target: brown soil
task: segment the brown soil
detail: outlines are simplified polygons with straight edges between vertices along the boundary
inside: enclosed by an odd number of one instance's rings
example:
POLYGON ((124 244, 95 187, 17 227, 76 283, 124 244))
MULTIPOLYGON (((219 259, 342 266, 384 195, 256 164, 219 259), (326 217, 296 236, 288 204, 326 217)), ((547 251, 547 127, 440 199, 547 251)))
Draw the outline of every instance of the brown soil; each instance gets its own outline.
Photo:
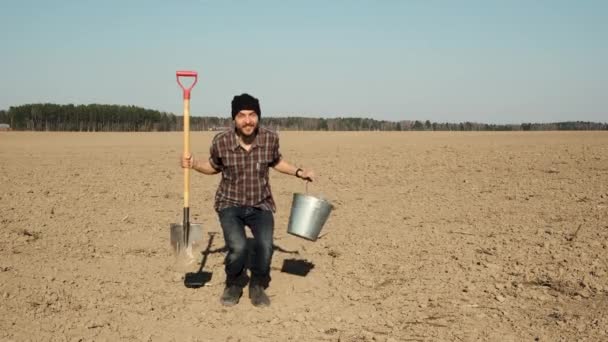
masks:
MULTIPOLYGON (((191 217, 214 236, 204 270, 213 274, 210 283, 194 290, 183 285, 183 273, 177 272, 169 243, 169 224, 182 222, 182 172, 178 165, 182 142, 180 133, 45 133, 1 132, 0 141, 0 341, 24 341, 390 341, 601 341, 608 337, 608 132, 426 133, 360 133, 280 132, 282 153, 291 163, 313 168, 319 177, 308 191, 328 198, 335 206, 319 240, 312 242, 287 234, 286 230, 293 192, 304 192, 304 182, 272 171, 271 182, 277 204, 273 280, 268 291, 273 304, 264 310, 253 307, 245 295, 237 306, 225 309, 218 300, 223 287, 223 238, 212 203, 219 176, 193 175, 191 190, 191 217)), ((192 151, 205 157, 213 133, 192 133, 192 151)))

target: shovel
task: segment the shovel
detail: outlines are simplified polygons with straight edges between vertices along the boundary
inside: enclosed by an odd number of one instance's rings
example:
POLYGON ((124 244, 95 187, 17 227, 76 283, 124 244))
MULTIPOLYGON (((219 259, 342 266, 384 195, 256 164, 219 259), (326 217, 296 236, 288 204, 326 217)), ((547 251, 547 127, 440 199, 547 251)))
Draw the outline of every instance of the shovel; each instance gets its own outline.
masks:
MULTIPOLYGON (((195 248, 199 245, 203 238, 202 228, 201 224, 191 223, 189 219, 189 191, 190 169, 184 167, 184 196, 183 223, 179 224, 171 223, 170 229, 171 244, 175 253, 178 258, 183 259, 188 263, 193 263, 196 259, 194 252, 195 248)), ((192 89, 197 82, 197 72, 193 71, 176 71, 177 82, 183 91, 184 111, 184 154, 190 153, 189 115, 190 107, 190 94, 192 89), (179 77, 187 77, 194 78, 193 84, 186 88, 181 82, 179 77)))

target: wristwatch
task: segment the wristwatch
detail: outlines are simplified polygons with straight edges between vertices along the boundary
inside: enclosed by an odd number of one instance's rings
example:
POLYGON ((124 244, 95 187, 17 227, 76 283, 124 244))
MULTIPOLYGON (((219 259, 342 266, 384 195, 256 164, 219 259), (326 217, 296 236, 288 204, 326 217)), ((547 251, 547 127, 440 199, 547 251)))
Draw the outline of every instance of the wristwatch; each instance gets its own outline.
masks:
POLYGON ((299 178, 301 177, 297 174, 301 171, 304 171, 300 168, 298 168, 295 173, 295 176, 299 178))

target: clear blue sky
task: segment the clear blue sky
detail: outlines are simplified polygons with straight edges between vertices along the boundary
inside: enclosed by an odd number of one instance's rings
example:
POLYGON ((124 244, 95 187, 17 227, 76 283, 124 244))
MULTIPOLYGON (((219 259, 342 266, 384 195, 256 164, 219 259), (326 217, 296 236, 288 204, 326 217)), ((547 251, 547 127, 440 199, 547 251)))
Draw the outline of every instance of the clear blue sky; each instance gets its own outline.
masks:
POLYGON ((298 115, 316 117, 352 116, 391 120, 471 121, 497 123, 544 122, 572 120, 608 121, 608 1, 575 0, 447 1, 422 0, 416 1, 238 1, 150 0, 144 1, 92 0, 0 1, 0 110, 25 103, 128 104, 181 114, 181 93, 175 81, 175 70, 190 69, 199 71, 199 81, 192 94, 192 114, 227 116, 232 95, 248 92, 260 98, 264 116, 298 115))

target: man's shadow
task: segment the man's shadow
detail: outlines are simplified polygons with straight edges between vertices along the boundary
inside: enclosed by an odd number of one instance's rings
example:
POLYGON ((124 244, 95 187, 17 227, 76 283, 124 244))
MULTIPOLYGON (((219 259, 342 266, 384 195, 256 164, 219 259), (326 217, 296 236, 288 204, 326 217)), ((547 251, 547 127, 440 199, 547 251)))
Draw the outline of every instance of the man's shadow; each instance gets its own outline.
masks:
MULTIPOLYGON (((187 273, 184 279, 184 286, 191 288, 198 288, 203 286, 212 279, 212 273, 210 272, 203 271, 209 254, 224 253, 229 249, 225 246, 212 250, 211 248, 214 238, 217 233, 209 233, 209 239, 207 247, 202 253, 203 257, 200 268, 197 272, 187 273)), ((316 266, 311 262, 305 259, 290 258, 284 260, 280 271, 284 273, 300 276, 307 276, 310 271, 316 266)), ((255 240, 249 236, 247 239, 247 244, 248 256, 246 264, 246 269, 251 269, 251 263, 255 256, 255 240)), ((293 251, 285 249, 273 243, 273 250, 276 252, 295 255, 299 255, 299 251, 295 250, 293 251)))

